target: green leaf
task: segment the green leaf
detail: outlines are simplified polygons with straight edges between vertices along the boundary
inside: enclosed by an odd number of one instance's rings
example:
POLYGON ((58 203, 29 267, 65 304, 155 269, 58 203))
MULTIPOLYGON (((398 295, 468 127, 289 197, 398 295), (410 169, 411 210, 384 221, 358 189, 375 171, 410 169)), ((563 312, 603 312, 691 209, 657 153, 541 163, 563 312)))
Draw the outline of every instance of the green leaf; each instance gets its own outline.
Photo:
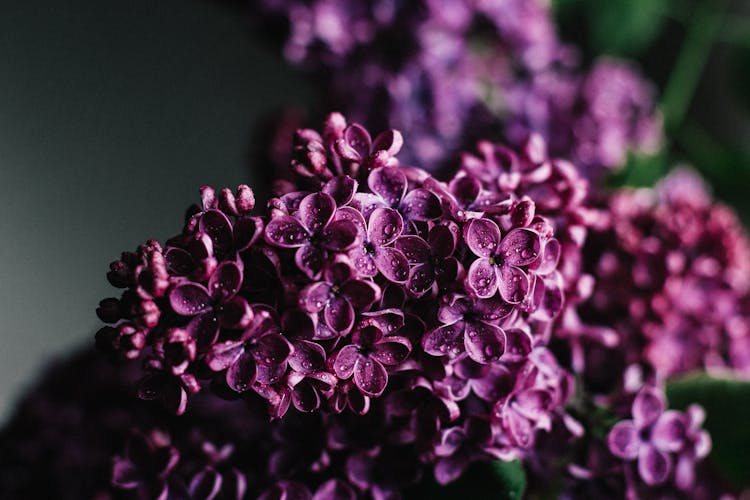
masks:
POLYGON ((660 31, 669 4, 669 0, 589 0, 587 3, 591 41, 596 52, 602 52, 617 55, 635 55, 646 49, 660 31))
POLYGON ((726 378, 713 378, 705 374, 694 374, 667 384, 667 395, 671 408, 684 409, 692 403, 700 404, 705 408, 707 415, 705 427, 710 433, 713 443, 711 458, 722 474, 737 488, 750 487, 750 452, 750 382, 726 378))
POLYGON ((636 187, 652 186, 665 174, 667 162, 666 153, 662 151, 653 155, 646 155, 633 152, 629 152, 627 161, 624 167, 619 171, 609 176, 606 183, 610 187, 621 187, 625 186, 636 187))
POLYGON ((523 496, 526 486, 526 477, 522 464, 518 461, 505 462, 501 461, 496 461, 491 463, 475 463, 457 480, 447 485, 440 485, 435 482, 431 475, 420 484, 406 493, 405 497, 422 499, 437 500, 473 499, 477 498, 497 500, 520 500, 523 496))

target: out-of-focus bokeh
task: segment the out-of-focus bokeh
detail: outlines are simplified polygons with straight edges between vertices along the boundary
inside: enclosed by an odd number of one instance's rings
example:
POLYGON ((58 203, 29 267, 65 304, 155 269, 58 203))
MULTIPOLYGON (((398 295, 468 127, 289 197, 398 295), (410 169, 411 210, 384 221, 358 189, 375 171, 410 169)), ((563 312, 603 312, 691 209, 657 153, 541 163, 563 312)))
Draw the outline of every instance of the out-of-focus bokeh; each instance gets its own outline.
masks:
POLYGON ((6 417, 14 399, 51 357, 82 343, 91 343, 99 323, 94 313, 99 299, 116 293, 106 280, 107 265, 124 249, 133 249, 145 238, 163 239, 181 228, 184 207, 198 200, 199 185, 231 186, 252 182, 247 157, 253 126, 259 115, 285 103, 303 101, 307 94, 304 82, 276 56, 252 43, 240 16, 224 6, 189 0, 102 2, 90 0, 18 2, 3 2, 0 30, 0 420, 6 417))

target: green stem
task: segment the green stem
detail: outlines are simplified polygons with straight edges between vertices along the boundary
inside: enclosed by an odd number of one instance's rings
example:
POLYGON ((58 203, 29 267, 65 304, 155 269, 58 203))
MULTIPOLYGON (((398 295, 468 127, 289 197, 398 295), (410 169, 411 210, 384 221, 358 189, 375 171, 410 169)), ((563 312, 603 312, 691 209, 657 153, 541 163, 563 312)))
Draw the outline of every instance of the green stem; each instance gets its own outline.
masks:
POLYGON ((665 124, 667 131, 673 132, 681 125, 686 114, 709 57, 713 42, 722 24, 727 1, 723 0, 715 2, 704 0, 698 2, 692 15, 687 34, 671 75, 664 92, 661 106, 665 116, 665 124))

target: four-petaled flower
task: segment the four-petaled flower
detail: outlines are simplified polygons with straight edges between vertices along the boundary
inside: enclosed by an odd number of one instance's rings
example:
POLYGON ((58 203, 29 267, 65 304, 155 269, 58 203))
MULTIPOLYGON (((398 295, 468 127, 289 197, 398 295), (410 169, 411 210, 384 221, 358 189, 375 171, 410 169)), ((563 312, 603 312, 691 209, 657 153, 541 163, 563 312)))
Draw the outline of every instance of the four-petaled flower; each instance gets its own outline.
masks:
POLYGON ((449 225, 436 225, 428 232, 427 241, 416 235, 404 235, 395 242, 395 247, 403 252, 412 267, 406 284, 408 292, 412 295, 418 297, 422 296, 432 289, 435 282, 439 287, 444 288, 454 283, 463 270, 459 260, 453 256, 456 247, 458 230, 455 224, 449 225))

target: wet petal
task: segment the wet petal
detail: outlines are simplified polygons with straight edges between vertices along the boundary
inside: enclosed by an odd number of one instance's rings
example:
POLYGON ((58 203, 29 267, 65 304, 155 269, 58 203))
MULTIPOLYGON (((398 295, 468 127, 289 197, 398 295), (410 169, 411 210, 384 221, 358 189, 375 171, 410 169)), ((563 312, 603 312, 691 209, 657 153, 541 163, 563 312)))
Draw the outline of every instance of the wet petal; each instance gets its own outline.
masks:
POLYGON ((523 266, 528 265, 535 261, 539 256, 541 249, 541 242, 538 233, 532 230, 523 228, 517 228, 510 231, 501 241, 498 252, 502 257, 505 265, 516 266, 523 266))
POLYGON ((395 207, 401 200, 406 192, 407 182, 403 173, 398 167, 380 167, 373 170, 368 177, 368 185, 371 191, 381 197, 389 207, 395 207))
POLYGON ((462 177, 454 178, 449 185, 449 189, 451 193, 462 208, 465 209, 469 208, 478 198, 481 191, 481 183, 476 177, 470 176, 464 176, 462 177))
POLYGON ((209 210, 202 214, 199 223, 199 230, 204 233, 208 234, 213 243, 214 251, 218 256, 232 248, 233 236, 232 225, 228 218, 220 210, 209 210))
POLYGON ((327 255, 326 251, 313 245, 303 245, 295 253, 295 262, 299 268, 301 270, 311 279, 315 279, 319 276, 326 261, 327 255))
POLYGON ((349 126, 345 129, 343 138, 345 142, 356 154, 355 156, 346 158, 352 161, 360 161, 368 157, 370 154, 372 143, 371 137, 368 131, 360 125, 355 123, 349 126))
POLYGON ((254 357, 251 353, 243 351, 239 357, 228 369, 226 373, 226 380, 229 387, 236 392, 244 392, 248 390, 255 380, 257 371, 254 357))
POLYGON ((265 230, 265 238, 268 243, 275 246, 285 248, 294 248, 302 246, 307 240, 309 235, 307 231, 297 219, 287 215, 272 218, 268 223, 265 230))
POLYGON ((424 294, 430 290, 435 280, 435 275, 433 266, 430 264, 420 264, 412 268, 409 273, 409 277, 407 281, 407 288, 411 295, 418 297, 424 294))
POLYGON ((364 220, 368 220, 370 215, 376 208, 388 206, 382 198, 372 193, 356 193, 351 203, 351 210, 361 214, 364 220))
POLYGON ((651 437, 651 441, 659 450, 667 452, 677 452, 681 450, 685 444, 687 430, 685 417, 683 413, 672 410, 667 410, 657 420, 653 427, 651 437))
POLYGON ((251 322, 253 318, 253 311, 244 297, 236 296, 224 304, 220 315, 221 325, 226 328, 231 329, 242 329, 248 326, 251 322))
POLYGON ((645 483, 651 486, 663 483, 666 481, 671 471, 672 463, 669 455, 660 451, 653 446, 649 445, 641 446, 638 455, 638 468, 639 474, 645 483))
POLYGON ((457 238, 457 228, 452 228, 446 225, 435 225, 430 231, 428 235, 428 241, 430 249, 435 256, 445 258, 453 254, 455 250, 457 238))
POLYGON ((411 343, 405 338, 397 336, 390 336, 382 338, 384 339, 373 346, 373 350, 370 356, 375 360, 387 366, 394 366, 399 364, 405 360, 409 355, 411 351, 411 343))
POLYGON ((471 219, 464 227, 464 239, 471 250, 476 256, 488 258, 495 254, 501 239, 500 231, 497 225, 492 221, 488 219, 471 219))
POLYGON ((192 316, 205 313, 212 310, 211 299, 208 292, 203 286, 193 283, 183 283, 172 289, 169 295, 170 304, 173 310, 178 314, 184 316, 192 316))
POLYGON ((229 261, 225 261, 220 264, 211 276, 208 283, 208 289, 212 299, 217 303, 223 303, 235 295, 241 286, 243 275, 241 270, 236 263, 229 261))
POLYGON ((527 419, 517 412, 509 409, 506 413, 505 422, 508 430, 509 436, 520 448, 528 448, 532 446, 534 442, 534 431, 532 426, 528 419, 527 419))
POLYGON ((276 365, 283 364, 287 361, 291 354, 293 349, 291 345, 281 334, 274 334, 265 335, 259 339, 254 347, 253 352, 258 363, 268 365, 276 365))
POLYGON ((423 188, 417 188, 406 194, 399 206, 400 211, 408 220, 425 221, 433 220, 441 215, 441 205, 439 200, 435 194, 423 188))
POLYGON ((302 289, 299 295, 299 304, 302 309, 310 313, 316 313, 322 311, 328 303, 331 297, 331 284, 324 282, 317 282, 309 285, 302 289))
POLYGON ((496 292, 498 288, 498 284, 497 275, 494 267, 487 258, 479 258, 472 263, 467 274, 467 286, 477 297, 484 298, 492 297, 496 292))
POLYGON ((349 280, 341 286, 341 294, 348 299, 355 310, 363 311, 370 307, 375 301, 379 300, 381 293, 380 289, 374 282, 363 280, 349 280))
POLYGON ((293 387, 291 396, 293 405, 300 411, 305 412, 312 412, 318 409, 321 403, 321 398, 316 388, 307 380, 304 380, 293 387))
POLYGON ((561 246, 558 240, 553 238, 547 241, 543 249, 541 258, 537 261, 535 271, 536 273, 541 275, 548 274, 556 269, 559 262, 562 250, 561 251, 561 246))
POLYGON ((513 388, 513 379, 509 370, 503 366, 499 365, 493 365, 488 373, 481 378, 472 380, 473 389, 477 396, 486 401, 494 403, 507 396, 513 388))
POLYGON ((465 350, 463 337, 465 325, 463 321, 459 321, 453 324, 442 326, 427 332, 423 338, 422 342, 424 351, 429 354, 435 356, 443 356, 447 355, 454 356, 461 354, 465 350))
POLYGON ((517 328, 510 328, 505 330, 506 340, 506 349, 503 360, 511 363, 515 363, 523 361, 529 355, 532 350, 532 337, 526 332, 517 328))
POLYGON ((329 195, 321 192, 311 194, 305 197, 300 204, 298 216, 303 226, 307 228, 310 233, 314 234, 320 232, 332 219, 336 209, 336 201, 329 195))
POLYGON ((389 247, 385 247, 377 250, 374 256, 375 265, 385 278, 395 283, 405 283, 408 278, 409 270, 408 261, 401 251, 389 247))
POLYGON ((514 306, 506 302, 496 295, 488 299, 483 299, 474 301, 473 308, 475 313, 479 315, 479 319, 485 322, 491 323, 495 323, 509 315, 514 310, 514 306))
POLYGON ((226 341, 212 346, 211 349, 206 356, 206 362, 209 368, 214 371, 221 371, 226 369, 236 361, 244 351, 244 348, 241 342, 233 341, 226 341))
POLYGON ((347 379, 351 377, 353 372, 356 361, 360 356, 359 349, 354 345, 350 344, 341 348, 336 355, 333 364, 333 368, 337 376, 341 379, 347 379))
POLYGON ((327 249, 339 252, 347 250, 357 243, 360 239, 360 233, 355 224, 350 221, 344 220, 335 220, 326 227, 321 238, 321 245, 327 249))
POLYGON ((427 262, 431 256, 431 252, 430 245, 425 240, 418 236, 412 235, 404 235, 397 239, 393 246, 403 252, 410 264, 415 264, 427 262))
POLYGON ((549 392, 545 390, 526 390, 516 394, 513 405, 515 410, 525 417, 532 421, 539 421, 545 417, 552 403, 552 398, 549 392))
POLYGON ((395 156, 401 149, 403 145, 403 138, 401 133, 397 130, 389 130, 380 133, 375 139, 372 145, 372 151, 377 151, 384 150, 391 156, 395 156))
POLYGON ((322 191, 331 196, 339 207, 345 205, 351 201, 357 189, 357 182, 349 176, 344 175, 335 177, 330 180, 323 186, 322 191))
POLYGON ((529 277, 521 270, 512 266, 502 266, 500 269, 500 275, 498 285, 502 298, 508 303, 515 304, 522 302, 528 293, 529 287, 529 277))
POLYGON ((165 251, 164 257, 167 268, 171 275, 184 276, 191 272, 195 266, 195 262, 191 254, 182 248, 172 247, 168 247, 165 251))
POLYGON ((193 318, 186 327, 187 332, 196 341, 196 345, 199 351, 204 351, 212 345, 218 337, 219 331, 220 323, 216 315, 212 314, 202 314, 193 318))
POLYGON ((295 371, 303 374, 307 374, 321 367, 325 361, 325 351, 322 346, 314 342, 304 340, 300 340, 295 343, 293 352, 289 359, 289 365, 295 371))
POLYGON ((378 270, 373 257, 372 254, 368 253, 362 246, 356 247, 347 254, 352 263, 355 270, 360 277, 373 277, 377 275, 378 270))
POLYGON ((640 445, 637 429, 632 420, 624 420, 615 424, 608 434, 607 441, 608 447, 611 453, 620 458, 626 460, 632 460, 637 457, 640 445))
POLYGON ((379 362, 373 359, 362 356, 357 359, 354 368, 354 382, 363 394, 372 397, 377 397, 381 395, 386 387, 388 378, 387 373, 383 365, 379 362))
POLYGON ((246 216, 236 219, 234 226, 234 232, 235 246, 238 251, 242 251, 245 250, 256 243, 264 232, 264 225, 263 220, 259 217, 254 217, 246 216))
POLYGON ((465 350, 471 358, 478 363, 483 364, 491 363, 499 360, 505 351, 505 333, 498 327, 477 321, 475 322, 467 322, 464 333, 465 350))
POLYGON ((384 246, 389 244, 398 238, 402 233, 404 224, 401 215, 394 209, 381 207, 375 209, 369 217, 367 238, 372 244, 384 246))
POLYGON ((632 409, 633 418, 636 426, 641 429, 655 422, 663 412, 666 406, 663 395, 654 388, 650 387, 646 387, 637 394, 633 402, 632 409))
POLYGON ((354 323, 355 314, 351 304, 345 297, 332 297, 324 311, 324 318, 328 327, 340 334, 344 335, 350 331, 354 323))

